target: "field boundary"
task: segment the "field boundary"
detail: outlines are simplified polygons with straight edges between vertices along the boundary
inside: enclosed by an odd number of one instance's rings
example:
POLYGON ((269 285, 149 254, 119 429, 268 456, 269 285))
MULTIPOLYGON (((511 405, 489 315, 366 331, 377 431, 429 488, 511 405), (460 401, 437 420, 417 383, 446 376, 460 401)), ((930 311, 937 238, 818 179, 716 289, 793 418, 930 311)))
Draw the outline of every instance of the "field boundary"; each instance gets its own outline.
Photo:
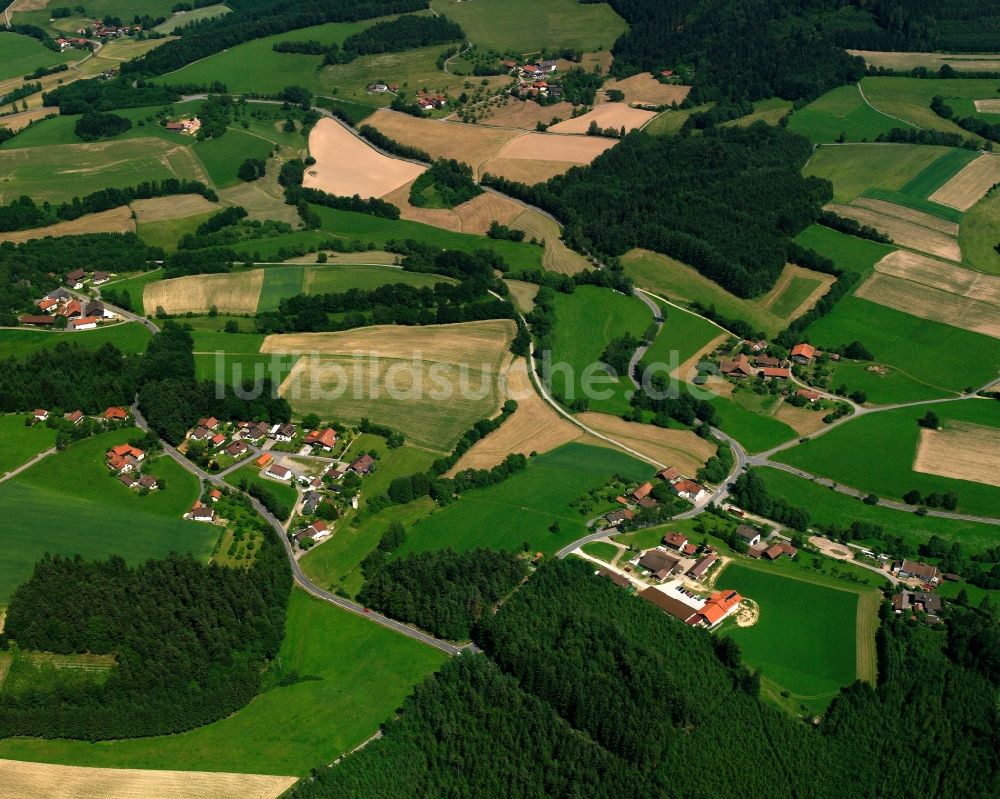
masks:
POLYGON ((865 591, 859 595, 857 607, 856 636, 856 642, 857 678, 874 685, 877 677, 877 655, 875 641, 875 634, 879 625, 878 610, 882 600, 877 590, 865 591))

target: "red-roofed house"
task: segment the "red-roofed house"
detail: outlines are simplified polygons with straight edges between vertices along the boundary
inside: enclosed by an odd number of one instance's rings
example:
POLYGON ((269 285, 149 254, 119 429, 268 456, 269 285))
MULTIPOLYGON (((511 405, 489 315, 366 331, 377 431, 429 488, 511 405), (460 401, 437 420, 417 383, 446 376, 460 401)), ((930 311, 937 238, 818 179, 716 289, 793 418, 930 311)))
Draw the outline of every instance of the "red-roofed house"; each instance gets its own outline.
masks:
POLYGON ((82 316, 82 304, 77 300, 72 300, 65 305, 57 314, 70 320, 70 318, 82 316))
POLYGON ((273 457, 269 453, 265 453, 256 459, 255 464, 261 468, 265 468, 273 462, 273 457))
POLYGON ((56 299, 48 298, 42 298, 36 302, 39 309, 47 312, 58 306, 58 302, 56 299))
POLYGON ((675 550, 680 551, 684 548, 687 543, 687 537, 680 533, 669 533, 663 536, 662 542, 664 545, 675 550))
POLYGON ((96 328, 99 320, 93 317, 81 317, 74 320, 69 323, 69 327, 73 330, 79 331, 80 330, 87 330, 96 328))
POLYGON ((702 486, 695 482, 690 480, 682 480, 673 484, 673 489, 675 494, 694 503, 698 503, 707 497, 708 493, 702 486))
POLYGON ((263 475, 275 480, 286 482, 290 480, 292 476, 291 470, 272 462, 262 473, 263 475))
POLYGON ((81 423, 84 417, 82 410, 77 410, 70 413, 64 413, 64 418, 72 424, 77 425, 81 423))
POLYGON ((124 408, 113 406, 106 409, 102 416, 103 419, 108 420, 115 420, 122 421, 128 419, 128 413, 124 408))
POLYGON ((316 520, 306 528, 306 534, 315 541, 321 540, 329 536, 331 533, 326 522, 322 520, 316 520))
POLYGON ((200 427, 204 427, 210 430, 214 431, 218 428, 219 422, 215 417, 210 417, 206 418, 199 419, 198 424, 200 427))
POLYGON ((637 501, 646 498, 652 491, 653 487, 651 482, 646 482, 640 486, 631 493, 632 498, 637 501))
POLYGON ((211 437, 211 443, 214 448, 218 448, 224 444, 226 440, 226 437, 220 433, 217 433, 211 437))
POLYGON ((33 420, 36 422, 43 422, 49 419, 49 414, 48 410, 42 409, 35 409, 33 412, 33 420))
POLYGON ((790 358, 796 362, 804 365, 809 364, 815 355, 815 347, 807 343, 799 343, 794 346, 790 352, 790 358))
POLYGON ((29 314, 18 317, 19 323, 24 325, 39 326, 49 326, 53 325, 56 317, 44 315, 31 315, 29 314))
POLYGON ((809 389, 798 389, 796 394, 803 397, 810 402, 814 402, 818 400, 821 395, 817 391, 809 389))
POLYGON ((189 519, 202 522, 210 522, 214 521, 215 515, 215 511, 211 507, 204 505, 199 501, 196 502, 192 509, 187 515, 189 519))
POLYGON ((334 430, 330 427, 320 430, 314 430, 307 434, 304 440, 305 444, 309 445, 318 446, 327 451, 331 450, 335 445, 337 440, 337 436, 334 430))
POLYGON ((759 370, 759 375, 762 376, 765 380, 774 379, 790 379, 791 373, 788 368, 774 367, 768 367, 759 370))
POLYGON ((671 482, 679 478, 680 474, 679 470, 675 467, 669 467, 669 468, 659 471, 656 476, 661 479, 671 482))
POLYGON ((713 628, 738 609, 742 596, 734 590, 725 590, 712 594, 698 613, 698 622, 703 623, 710 628, 713 628))
POLYGON ((209 498, 213 503, 218 501, 222 496, 222 492, 218 489, 212 489, 209 493, 209 498))
POLYGON ((351 463, 349 467, 351 470, 360 475, 368 474, 374 466, 374 460, 369 454, 364 454, 351 463))
POLYGON ((746 355, 741 354, 735 359, 722 359, 720 362, 720 372, 725 376, 740 379, 751 377, 754 373, 754 369, 746 355))

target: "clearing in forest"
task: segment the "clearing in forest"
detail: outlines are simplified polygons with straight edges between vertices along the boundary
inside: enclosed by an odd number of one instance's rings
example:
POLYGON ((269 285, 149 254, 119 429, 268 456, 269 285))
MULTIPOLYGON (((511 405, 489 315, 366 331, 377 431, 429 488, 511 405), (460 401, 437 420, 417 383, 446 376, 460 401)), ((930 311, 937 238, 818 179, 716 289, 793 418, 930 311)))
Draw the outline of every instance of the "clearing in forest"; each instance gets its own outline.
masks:
POLYGON ((296 781, 296 777, 286 777, 245 774, 186 771, 161 771, 138 769, 112 769, 65 766, 0 759, 0 781, 7 795, 30 799, 85 799, 96 796, 106 799, 137 799, 154 796, 164 799, 196 799, 207 796, 223 799, 271 799, 280 795, 296 781))
POLYGON ((849 54, 863 57, 869 66, 882 67, 897 70, 908 71, 918 67, 924 67, 930 70, 936 71, 946 64, 956 71, 1000 71, 1000 54, 982 53, 967 53, 959 54, 916 52, 899 52, 856 50, 847 50, 849 54))
POLYGON ((556 413, 537 393, 532 384, 524 359, 518 358, 512 362, 507 371, 505 397, 518 403, 517 409, 500 428, 474 444, 445 476, 449 477, 468 468, 487 469, 499 463, 510 453, 532 454, 548 452, 568 442, 580 438, 583 433, 578 427, 556 413))
POLYGON ((966 211, 978 202, 994 184, 1000 181, 1000 156, 984 154, 970 163, 951 179, 929 196, 929 200, 964 211, 966 211))
POLYGON ((90 233, 119 233, 135 231, 135 223, 132 218, 132 214, 127 205, 105 211, 86 215, 74 220, 57 223, 43 227, 13 232, 0 233, 0 241, 19 243, 39 238, 79 235, 90 233))
POLYGON ((917 472, 982 483, 1000 487, 1000 471, 997 467, 1000 462, 1000 429, 966 422, 946 422, 944 430, 921 429, 917 453, 913 465, 913 470, 917 472))
MULTIPOLYGON (((882 211, 856 205, 829 204, 825 208, 841 216, 852 219, 863 225, 872 227, 888 235, 895 244, 929 254, 957 262, 961 261, 961 252, 957 239, 957 224, 955 234, 949 235, 937 229, 923 225, 921 221, 906 219, 882 211)), ((917 211, 908 211, 910 215, 935 219, 927 214, 917 211)), ((954 224, 941 221, 946 225, 954 224)))
POLYGON ((382 196, 415 179, 427 168, 414 163, 383 155, 335 119, 323 118, 313 128, 309 136, 309 150, 316 163, 306 169, 303 187, 319 189, 333 195, 349 197, 357 194, 364 199, 382 196))
POLYGON ((147 309, 161 309, 169 314, 191 312, 204 313, 215 307, 220 314, 253 314, 257 312, 259 299, 264 280, 264 269, 236 273, 195 275, 154 282, 146 285, 143 296, 143 306, 147 309))
POLYGON ((624 127, 627 132, 641 127, 657 115, 656 112, 633 108, 623 102, 611 102, 598 105, 592 110, 576 118, 568 119, 550 127, 548 132, 566 134, 586 134, 591 124, 596 123, 601 130, 611 128, 617 131, 624 127))

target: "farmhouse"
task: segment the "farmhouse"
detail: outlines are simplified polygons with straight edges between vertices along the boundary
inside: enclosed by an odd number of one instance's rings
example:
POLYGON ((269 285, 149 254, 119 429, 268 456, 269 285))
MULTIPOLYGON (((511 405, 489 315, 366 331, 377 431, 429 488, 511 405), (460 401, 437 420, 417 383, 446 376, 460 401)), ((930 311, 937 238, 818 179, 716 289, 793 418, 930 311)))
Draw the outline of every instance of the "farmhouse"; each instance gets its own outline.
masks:
POLYGON ((81 423, 84 417, 82 410, 77 410, 70 413, 64 413, 64 418, 73 425, 77 425, 81 423))
POLYGON ((501 62, 502 67, 509 72, 518 68, 518 64, 516 60, 506 59, 501 62))
POLYGON ((315 541, 318 541, 330 536, 331 532, 328 527, 325 521, 321 520, 316 520, 305 530, 306 534, 315 541))
POLYGON ((73 330, 87 330, 96 328, 99 320, 93 317, 81 317, 70 322, 69 325, 73 330))
POLYGON ((70 300, 57 314, 68 319, 82 315, 82 304, 77 300, 70 300))
POLYGON ((609 512, 605 517, 609 526, 616 527, 624 521, 633 519, 634 513, 629 509, 625 508, 609 512))
POLYGON ((79 289, 83 287, 83 282, 86 276, 86 273, 81 267, 68 273, 65 278, 65 283, 75 289, 79 289))
POLYGON ((940 573, 937 567, 912 560, 904 560, 900 563, 897 563, 895 569, 896 575, 901 578, 915 577, 929 583, 937 583, 940 577, 940 573))
POLYGON ((104 420, 111 421, 123 421, 128 418, 128 414, 126 410, 120 407, 114 406, 108 408, 103 412, 102 417, 104 420))
POLYGON ((696 504, 704 500, 709 496, 707 491, 699 484, 693 481, 684 479, 674 483, 672 487, 675 494, 696 504))
POLYGON ((737 610, 742 598, 740 594, 733 590, 724 590, 711 595, 699 612, 695 623, 702 623, 712 629, 737 610))
POLYGON ((816 348, 807 343, 799 343, 794 346, 790 352, 790 358, 795 362, 803 365, 807 365, 812 361, 815 356, 816 348))
POLYGON ((769 367, 760 370, 758 374, 766 380, 776 379, 785 380, 790 379, 791 373, 788 368, 774 367, 769 367))
POLYGON ((647 497, 651 492, 653 487, 651 482, 646 482, 634 490, 631 495, 634 500, 639 501, 647 497))
POLYGON ((658 472, 656 476, 661 479, 670 482, 674 481, 680 477, 680 471, 675 467, 669 467, 658 472))
POLYGON ((141 450, 133 447, 127 444, 121 444, 106 452, 106 459, 108 467, 118 475, 131 472, 136 470, 141 462, 145 457, 145 453, 141 450))
POLYGON ((821 396, 818 391, 807 389, 797 389, 796 394, 804 398, 809 402, 816 402, 821 396))
POLYGON ((687 537, 680 533, 668 533, 662 538, 662 543, 666 546, 677 551, 683 550, 687 543, 687 537))
POLYGON ((292 474, 290 470, 274 463, 272 463, 261 473, 265 476, 278 481, 287 482, 291 480, 292 474))
POLYGON ((92 276, 91 281, 92 285, 97 286, 109 282, 110 278, 110 274, 102 271, 95 271, 92 276))
POLYGON ((201 121, 197 118, 193 118, 166 123, 166 130, 179 132, 183 134, 190 135, 196 134, 201 126, 201 121))
POLYGON ((781 366, 781 361, 778 357, 758 355, 753 360, 753 366, 760 368, 773 368, 781 366))
POLYGON ((269 436, 278 441, 288 443, 294 438, 296 431, 295 425, 287 423, 282 424, 275 424, 271 429, 269 436))
POLYGON ((897 615, 910 611, 927 613, 929 622, 940 622, 938 615, 942 609, 943 605, 941 597, 935 593, 920 591, 903 591, 892 596, 893 609, 897 615))
POLYGON ((639 559, 637 565, 647 571, 657 579, 661 581, 667 578, 677 567, 681 559, 678 557, 661 549, 652 549, 644 553, 639 559))
POLYGON ((750 547, 757 545, 761 541, 761 536, 760 532, 746 525, 739 525, 735 531, 738 536, 750 547))
POLYGON ((320 430, 315 430, 308 433, 304 440, 307 445, 319 446, 326 451, 330 451, 336 444, 337 436, 334 430, 330 427, 320 430))
POLYGON ((212 489, 209 493, 209 498, 213 503, 218 501, 222 496, 222 492, 218 489, 212 489))
POLYGON ((538 67, 543 73, 553 73, 557 71, 558 67, 556 61, 552 60, 546 60, 539 62, 538 67))
POLYGON ((773 561, 778 559, 785 554, 790 558, 794 559, 797 554, 797 549, 788 542, 782 541, 765 548, 763 552, 763 556, 773 561))
POLYGON ((50 326, 54 324, 55 320, 55 316, 39 315, 23 315, 18 318, 19 324, 34 326, 50 326))
POLYGON ((735 359, 722 359, 719 366, 720 372, 725 376, 737 379, 744 379, 753 376, 754 370, 747 356, 741 354, 735 359))
POLYGON ((58 306, 58 301, 51 298, 43 298, 36 301, 36 304, 40 310, 46 312, 50 311, 58 306))
POLYGON ((197 500, 191 511, 185 516, 191 520, 202 522, 213 522, 215 518, 215 511, 211 507, 204 505, 197 500))
POLYGON ((114 318, 115 314, 106 308, 102 302, 98 300, 93 300, 84 305, 84 315, 90 317, 107 318, 114 318))
POLYGON ((33 422, 43 422, 48 420, 49 416, 48 410, 42 409, 35 409, 33 412, 33 422))
POLYGON ((374 460, 370 455, 364 454, 358 458, 349 465, 349 469, 360 475, 366 475, 371 471, 374 465, 374 460))

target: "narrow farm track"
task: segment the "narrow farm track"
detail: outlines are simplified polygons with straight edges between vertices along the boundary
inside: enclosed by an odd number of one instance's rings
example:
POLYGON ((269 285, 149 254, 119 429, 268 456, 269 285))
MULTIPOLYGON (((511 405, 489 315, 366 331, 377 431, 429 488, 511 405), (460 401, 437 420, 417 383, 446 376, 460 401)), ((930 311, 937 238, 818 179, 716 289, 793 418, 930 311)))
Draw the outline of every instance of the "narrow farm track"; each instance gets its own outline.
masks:
POLYGON ((878 612, 882 597, 878 591, 872 590, 861 593, 858 599, 856 629, 856 670, 857 678, 874 685, 877 675, 877 661, 875 643, 875 634, 879 624, 878 617, 878 612))

